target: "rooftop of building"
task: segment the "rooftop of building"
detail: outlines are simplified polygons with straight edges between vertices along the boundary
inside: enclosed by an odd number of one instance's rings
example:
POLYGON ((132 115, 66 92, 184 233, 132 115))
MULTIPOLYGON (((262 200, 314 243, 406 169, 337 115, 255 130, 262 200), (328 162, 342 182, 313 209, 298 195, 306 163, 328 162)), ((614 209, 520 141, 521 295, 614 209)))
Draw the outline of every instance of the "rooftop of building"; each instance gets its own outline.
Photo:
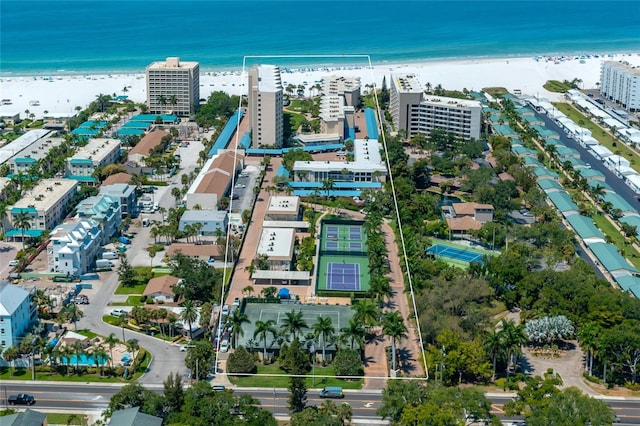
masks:
POLYGON ((114 411, 111 417, 109 424, 111 426, 162 426, 163 418, 153 416, 139 412, 139 407, 132 407, 130 408, 114 411))
POLYGON ((263 228, 257 248, 256 253, 258 255, 265 255, 271 260, 291 260, 293 256, 293 252, 295 236, 295 230, 291 228, 263 228))
POLYGON ((53 132, 51 130, 43 129, 37 129, 35 130, 31 130, 9 143, 0 148, 0 164, 2 164, 18 153, 31 145, 40 139, 45 138, 53 132))
POLYGON ((105 185, 100 186, 100 193, 106 194, 111 196, 120 198, 121 197, 128 197, 131 193, 135 191, 136 187, 132 185, 124 183, 115 183, 117 184, 105 185))
POLYGON ((568 193, 564 191, 557 191, 546 194, 552 202, 560 212, 575 211, 580 210, 576 204, 568 193))
POLYGON ((225 210, 186 210, 182 215, 179 222, 221 222, 225 220, 227 213, 225 210))
POLYGON ((188 244, 182 243, 173 243, 167 248, 166 253, 169 258, 174 258, 179 253, 189 257, 212 258, 220 258, 224 255, 225 247, 221 245, 188 244))
POLYGON ((297 213, 299 209, 300 203, 300 198, 297 196, 270 196, 267 209, 267 214, 272 213, 297 213))
POLYGON ((340 161, 296 161, 294 164, 294 170, 307 171, 332 171, 345 169, 352 172, 375 172, 386 173, 386 166, 381 157, 380 152, 380 145, 378 141, 374 139, 357 139, 353 141, 354 151, 354 162, 340 161))
POLYGON ((621 69, 633 75, 640 76, 640 67, 632 65, 628 62, 624 61, 606 61, 602 63, 603 67, 607 66, 621 69))
POLYGON ((73 218, 66 221, 60 224, 54 229, 52 231, 50 235, 51 240, 56 240, 68 243, 83 241, 88 235, 96 235, 99 231, 98 224, 94 220, 73 218))
POLYGON ((143 296, 147 296, 154 293, 163 293, 171 296, 175 295, 173 288, 179 283, 179 278, 169 275, 157 277, 149 280, 147 285, 144 290, 143 296))
POLYGON ((105 186, 111 185, 116 183, 127 184, 131 181, 132 175, 122 172, 120 172, 109 176, 103 181, 102 185, 105 186))
POLYGON ((266 65, 256 65, 255 68, 257 72, 258 78, 258 90, 262 92, 275 92, 283 90, 281 75, 279 66, 273 65, 266 65))
POLYGON ((194 68, 199 67, 199 63, 195 61, 181 61, 179 57, 167 57, 165 61, 158 61, 154 62, 147 66, 147 70, 165 70, 186 69, 190 69, 194 68))
POLYGON ((334 75, 330 76, 327 76, 322 79, 322 87, 323 93, 330 94, 341 94, 346 92, 350 92, 356 90, 360 88, 360 78, 351 76, 343 76, 334 75))
POLYGON ((423 93, 424 89, 416 75, 408 74, 410 75, 392 75, 392 80, 395 86, 399 92, 404 93, 423 93))
POLYGON ((481 108, 481 103, 475 100, 463 99, 447 97, 431 95, 425 95, 422 100, 422 103, 435 104, 443 105, 447 107, 470 108, 481 108))
POLYGON ((165 131, 161 130, 157 130, 149 133, 142 138, 129 152, 129 155, 136 154, 140 154, 146 156, 150 154, 151 150, 160 144, 163 137, 169 135, 169 133, 165 131))
POLYGON ((5 280, 0 281, 0 316, 11 316, 25 299, 29 296, 29 292, 23 288, 12 284, 5 280))
POLYGON ((44 179, 39 182, 38 185, 29 191, 15 204, 11 208, 11 212, 15 209, 26 210, 33 209, 33 211, 47 211, 57 203, 64 195, 73 190, 78 186, 78 182, 70 179, 58 178, 60 179, 44 179))
POLYGON ((97 138, 99 139, 92 139, 83 147, 79 148, 73 156, 69 160, 72 164, 86 161, 99 162, 109 155, 114 149, 120 149, 120 141, 117 139, 97 138))
POLYGON ((236 169, 242 167, 244 160, 244 156, 233 151, 227 151, 211 158, 203 168, 201 173, 197 176, 188 193, 200 193, 217 194, 219 197, 223 195, 229 184, 230 180, 236 169))
POLYGON ((456 215, 474 215, 477 210, 489 210, 493 211, 494 207, 490 204, 483 204, 472 202, 467 202, 463 203, 454 203, 451 205, 456 215))
POLYGON ((446 220, 448 227, 451 231, 459 231, 478 230, 482 227, 482 223, 478 222, 473 218, 469 216, 465 216, 461 217, 447 217, 446 220))
POLYGON ((567 220, 575 231, 579 235, 581 239, 594 238, 600 238, 604 240, 605 236, 595 225, 591 218, 576 214, 576 215, 567 216, 567 220))
POLYGON ((95 196, 89 197, 79 202, 76 208, 76 210, 79 216, 84 217, 89 216, 95 218, 103 217, 113 206, 119 206, 119 200, 112 196, 105 194, 100 194, 95 196))
POLYGON ((52 137, 45 137, 38 140, 18 152, 12 157, 15 161, 28 159, 34 163, 38 160, 45 158, 51 149, 64 143, 65 142, 64 138, 52 137))

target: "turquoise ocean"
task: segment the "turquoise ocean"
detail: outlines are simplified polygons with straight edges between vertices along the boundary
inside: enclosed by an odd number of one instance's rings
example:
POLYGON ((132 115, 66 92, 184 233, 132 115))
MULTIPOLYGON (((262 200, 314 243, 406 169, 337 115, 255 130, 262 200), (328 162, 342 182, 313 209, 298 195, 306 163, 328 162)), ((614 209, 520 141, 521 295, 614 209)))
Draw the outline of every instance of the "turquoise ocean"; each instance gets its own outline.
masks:
MULTIPOLYGON (((217 1, 148 0, 54 1, 2 0, 0 7, 0 75, 36 75, 82 73, 142 72, 148 63, 170 56, 199 61, 203 70, 240 69, 244 55, 322 55, 369 54, 374 64, 395 63, 453 58, 521 57, 540 55, 572 55, 640 52, 640 1, 385 1, 348 0, 342 1, 241 1, 237 0, 217 1)), ((264 60, 286 66, 350 64, 363 65, 363 61, 335 58, 326 59, 311 58, 264 60)))

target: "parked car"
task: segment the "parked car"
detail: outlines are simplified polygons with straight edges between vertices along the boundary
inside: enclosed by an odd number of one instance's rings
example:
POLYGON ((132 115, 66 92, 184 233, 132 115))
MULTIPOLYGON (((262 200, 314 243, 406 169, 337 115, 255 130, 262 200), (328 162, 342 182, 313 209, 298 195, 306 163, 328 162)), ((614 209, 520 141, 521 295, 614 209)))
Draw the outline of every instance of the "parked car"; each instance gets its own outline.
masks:
POLYGON ((229 340, 227 339, 225 339, 221 342, 220 347, 220 351, 224 353, 228 351, 229 349, 229 340))
POLYGON ((113 251, 107 251, 102 254, 102 259, 108 259, 112 260, 114 259, 118 259, 119 257, 118 253, 117 253, 113 251))
POLYGON ((182 352, 186 352, 189 348, 192 348, 196 346, 192 344, 185 344, 180 347, 180 351, 182 352))
POLYGON ((20 262, 18 261, 20 260, 15 259, 10 261, 9 261, 8 265, 11 267, 13 267, 18 266, 20 262))
POLYGON ((117 308, 111 311, 110 315, 115 317, 126 316, 128 315, 128 312, 126 310, 117 308))
POLYGON ((232 307, 233 306, 239 306, 240 304, 240 299, 239 297, 235 297, 233 303, 232 307))

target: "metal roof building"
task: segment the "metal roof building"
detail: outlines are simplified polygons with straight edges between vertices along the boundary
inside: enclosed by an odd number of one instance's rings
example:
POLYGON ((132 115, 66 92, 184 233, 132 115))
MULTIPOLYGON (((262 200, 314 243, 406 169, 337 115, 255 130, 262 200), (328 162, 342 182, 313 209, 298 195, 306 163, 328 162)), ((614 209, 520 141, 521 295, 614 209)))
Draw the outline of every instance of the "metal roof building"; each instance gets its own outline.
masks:
POLYGON ((605 236, 595 225, 591 218, 576 214, 567 217, 567 220, 578 235, 587 245, 599 242, 604 242, 605 236))
POLYGON ((613 245, 605 243, 595 243, 588 246, 601 263, 614 278, 624 275, 628 275, 629 272, 636 273, 640 272, 634 266, 630 265, 626 259, 619 253, 617 247, 613 245))
POLYGON ((574 202, 569 194, 563 191, 557 191, 546 194, 551 201, 562 214, 566 217, 570 215, 577 214, 579 209, 575 202, 574 202))

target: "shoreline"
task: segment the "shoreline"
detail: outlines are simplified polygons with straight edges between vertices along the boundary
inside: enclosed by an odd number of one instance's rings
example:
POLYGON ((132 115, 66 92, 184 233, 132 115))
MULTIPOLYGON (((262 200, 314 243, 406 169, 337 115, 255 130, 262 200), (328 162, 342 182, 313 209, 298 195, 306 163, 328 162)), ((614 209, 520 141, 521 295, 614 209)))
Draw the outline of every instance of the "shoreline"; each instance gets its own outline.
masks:
MULTIPOLYGON (((388 63, 372 63, 372 67, 365 65, 309 65, 297 67, 280 65, 282 82, 285 89, 289 84, 305 86, 306 95, 324 77, 334 74, 360 78, 361 91, 365 93, 374 82, 380 88, 384 77, 389 87, 391 73, 416 74, 423 85, 440 86, 448 90, 464 90, 477 91, 487 87, 503 87, 511 91, 520 90, 523 95, 541 96, 551 100, 561 100, 562 94, 547 92, 542 86, 548 80, 566 80, 581 79, 583 88, 595 88, 600 76, 600 63, 610 60, 624 60, 640 66, 640 55, 636 52, 588 58, 586 55, 483 58, 468 58, 462 59, 388 63)), ((44 116, 63 117, 74 115, 76 107, 84 108, 100 94, 125 95, 135 103, 146 102, 146 85, 144 69, 134 73, 80 73, 39 76, 0 76, 0 97, 8 102, 0 106, 0 116, 11 116, 19 113, 22 119, 33 113, 37 119, 44 116)), ((246 75, 242 76, 242 68, 234 70, 216 71, 200 68, 200 99, 207 99, 213 91, 223 91, 231 95, 246 94, 246 75)), ((279 63, 279 57, 272 61, 267 58, 259 58, 262 63, 279 63)))
MULTIPOLYGON (((364 69, 368 68, 366 56, 370 57, 372 67, 431 64, 444 62, 448 63, 486 61, 544 58, 567 58, 571 60, 576 57, 587 56, 594 58, 596 54, 601 59, 640 56, 640 48, 636 49, 600 52, 596 51, 540 53, 505 54, 470 56, 435 57, 425 58, 412 58, 377 61, 374 55, 366 54, 350 54, 346 56, 363 56, 361 61, 332 62, 328 59, 339 59, 341 54, 328 55, 321 57, 306 56, 306 62, 303 55, 274 55, 272 60, 267 54, 260 58, 248 57, 253 60, 247 67, 256 63, 278 63, 282 69, 288 68, 297 71, 313 68, 317 69, 326 67, 338 69, 343 68, 347 69, 357 67, 364 69), (300 61, 288 62, 295 59, 300 61), (285 56, 293 56, 289 59, 285 56)), ((82 70, 65 69, 51 70, 24 70, 12 71, 0 70, 0 80, 21 77, 65 77, 144 74, 146 65, 136 68, 101 68, 82 70)), ((237 65, 200 65, 201 74, 208 73, 234 73, 242 71, 242 58, 237 65)), ((185 57, 181 60, 189 61, 198 59, 185 57)))

